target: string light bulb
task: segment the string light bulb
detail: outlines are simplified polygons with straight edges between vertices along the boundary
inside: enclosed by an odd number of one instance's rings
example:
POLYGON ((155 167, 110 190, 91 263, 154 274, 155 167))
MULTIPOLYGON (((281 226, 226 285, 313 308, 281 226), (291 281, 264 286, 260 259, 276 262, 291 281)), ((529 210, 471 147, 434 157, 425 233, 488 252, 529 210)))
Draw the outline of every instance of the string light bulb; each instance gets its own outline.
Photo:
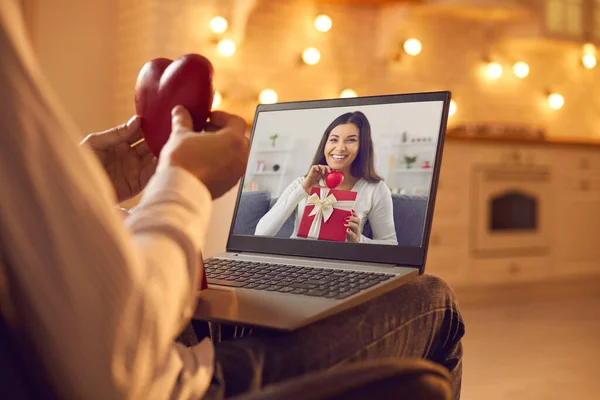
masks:
POLYGON ((321 32, 328 32, 332 27, 332 22, 331 18, 327 15, 322 14, 316 17, 314 24, 316 29, 321 32))
POLYGON ((262 104, 272 104, 277 103, 278 99, 278 97, 277 92, 272 89, 263 89, 259 95, 259 102, 262 104))
POLYGON ((489 62, 487 66, 487 75, 492 79, 499 79, 503 73, 503 69, 502 65, 496 62, 489 62))
POLYGON ((231 56, 235 53, 236 49, 236 45, 232 40, 228 39, 224 39, 220 41, 219 42, 217 46, 217 47, 220 54, 226 57, 230 57, 231 56))
POLYGON ((340 93, 340 97, 343 98, 352 98, 357 97, 357 93, 352 89, 345 89, 340 93))
POLYGON ((456 114, 457 110, 457 106, 455 101, 453 100, 450 101, 449 110, 449 115, 452 116, 456 114))
POLYGON ((528 76, 530 71, 529 65, 525 62, 521 61, 517 62, 513 65, 513 72, 517 77, 522 79, 528 76))
POLYGON ((214 93, 212 105, 212 109, 216 109, 221 105, 222 101, 222 94, 219 92, 217 91, 214 93))
POLYGON ((582 57, 581 61, 583 66, 587 69, 591 69, 595 67, 597 63, 597 59, 595 55, 593 54, 584 54, 582 57))
POLYGON ((410 38, 404 42, 403 47, 405 53, 411 56, 415 56, 419 55, 422 51, 422 45, 420 41, 418 39, 414 38, 410 38))
POLYGON ((558 110, 562 108, 564 104, 564 97, 561 95, 557 93, 550 93, 548 96, 548 103, 551 109, 558 110))
POLYGON ((216 34, 222 34, 227 31, 228 27, 228 22, 225 18, 220 16, 217 16, 212 19, 210 23, 210 30, 216 34))
POLYGON ((596 48, 594 44, 590 43, 587 43, 583 45, 583 53, 586 54, 590 54, 595 55, 596 53, 596 48))
POLYGON ((595 67, 597 63, 596 52, 596 48, 594 44, 590 43, 586 43, 583 47, 583 54, 581 60, 582 65, 587 69, 591 69, 595 67))
POLYGON ((306 64, 311 65, 316 65, 320 60, 321 55, 320 54, 319 50, 313 47, 312 47, 305 49, 302 55, 302 59, 306 64))

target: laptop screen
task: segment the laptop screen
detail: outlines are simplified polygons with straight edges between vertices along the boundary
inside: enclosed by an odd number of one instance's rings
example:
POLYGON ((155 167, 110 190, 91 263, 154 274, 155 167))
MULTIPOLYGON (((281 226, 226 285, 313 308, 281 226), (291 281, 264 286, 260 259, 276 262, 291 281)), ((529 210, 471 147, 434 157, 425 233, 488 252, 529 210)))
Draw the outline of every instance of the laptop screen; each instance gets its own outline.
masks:
POLYGON ((274 109, 259 105, 253 128, 249 160, 235 212, 231 235, 273 239, 298 242, 296 248, 328 243, 343 251, 340 246, 395 246, 403 248, 423 249, 430 196, 434 190, 434 175, 442 134, 445 127, 445 107, 448 101, 447 96, 428 99, 417 97, 387 96, 376 98, 341 99, 323 102, 305 102, 275 105, 274 109))

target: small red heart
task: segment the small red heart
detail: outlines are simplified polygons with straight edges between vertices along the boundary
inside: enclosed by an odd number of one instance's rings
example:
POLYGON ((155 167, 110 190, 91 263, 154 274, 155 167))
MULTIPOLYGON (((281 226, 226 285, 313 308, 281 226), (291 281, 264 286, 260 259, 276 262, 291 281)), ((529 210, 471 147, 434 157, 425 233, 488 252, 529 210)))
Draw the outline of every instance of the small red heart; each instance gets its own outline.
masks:
POLYGON ((336 171, 332 171, 326 175, 325 180, 326 186, 331 189, 334 189, 342 184, 344 180, 344 175, 342 172, 336 171))
POLYGON ((154 155, 158 157, 171 132, 171 111, 177 105, 182 105, 190 112, 194 125, 194 130, 198 132, 203 130, 212 107, 214 93, 213 82, 214 68, 207 58, 197 54, 187 54, 173 61, 166 58, 157 58, 146 63, 140 71, 135 88, 135 101, 136 113, 142 118, 141 125, 145 139, 154 155))

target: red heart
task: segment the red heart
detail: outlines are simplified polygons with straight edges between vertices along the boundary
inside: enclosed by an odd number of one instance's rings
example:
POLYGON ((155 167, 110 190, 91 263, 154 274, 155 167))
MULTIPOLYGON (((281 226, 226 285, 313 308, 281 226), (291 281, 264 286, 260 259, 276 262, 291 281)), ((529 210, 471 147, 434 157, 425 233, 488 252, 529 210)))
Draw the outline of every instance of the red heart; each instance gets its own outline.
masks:
POLYGON ((344 175, 342 172, 336 171, 332 171, 326 175, 325 180, 326 186, 331 189, 334 189, 343 183, 344 179, 344 175))
POLYGON ((209 60, 198 54, 187 54, 173 61, 165 58, 157 58, 146 63, 139 73, 135 89, 135 102, 136 112, 142 119, 141 124, 145 139, 154 155, 158 157, 162 148, 169 138, 171 131, 171 111, 177 105, 182 105, 189 111, 194 123, 194 130, 198 132, 203 130, 212 107, 214 93, 213 82, 213 67, 209 60))

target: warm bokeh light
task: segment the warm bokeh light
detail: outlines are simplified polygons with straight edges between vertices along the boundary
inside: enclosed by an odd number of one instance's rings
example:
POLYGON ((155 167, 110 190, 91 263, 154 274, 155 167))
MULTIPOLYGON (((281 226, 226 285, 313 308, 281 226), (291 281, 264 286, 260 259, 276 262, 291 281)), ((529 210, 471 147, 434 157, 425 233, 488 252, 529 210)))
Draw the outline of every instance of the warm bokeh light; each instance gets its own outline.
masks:
POLYGON ((421 43, 418 39, 412 38, 405 41, 403 46, 405 53, 412 56, 416 56, 420 54, 422 50, 422 45, 421 43))
POLYGON ((227 57, 231 56, 235 53, 236 49, 236 45, 232 40, 226 39, 224 39, 218 42, 218 50, 220 54, 227 57))
POLYGON ((525 62, 521 61, 517 62, 513 65, 513 73, 519 78, 524 78, 528 76, 530 71, 529 65, 525 62))
POLYGON ((499 79, 503 72, 503 66, 496 62, 490 62, 487 66, 487 75, 492 79, 499 79))
POLYGON ((320 15, 315 19, 314 24, 316 29, 321 32, 327 32, 331 29, 332 25, 332 21, 330 17, 327 15, 320 15))
POLYGON ((584 54, 582 57, 582 63, 585 68, 590 69, 594 68, 596 66, 597 62, 596 56, 593 54, 584 54))
POLYGON ((596 53, 596 48, 594 44, 590 43, 586 43, 583 47, 583 53, 586 54, 590 54, 595 55, 596 53))
POLYGON ((217 34, 221 34, 225 32, 228 28, 228 21, 224 18, 220 16, 216 16, 211 20, 210 24, 210 28, 213 32, 217 34))
POLYGON ((212 106, 212 109, 216 109, 221 105, 222 101, 222 96, 220 92, 216 91, 214 94, 212 106))
POLYGON ((259 102, 262 104, 272 104, 277 103, 278 99, 278 96, 276 92, 272 89, 264 89, 259 95, 259 102))
POLYGON ((353 90, 351 89, 345 89, 340 93, 340 97, 343 98, 350 98, 357 97, 357 93, 353 90))
POLYGON ((313 65, 317 64, 320 60, 321 55, 320 54, 319 50, 313 47, 304 50, 303 55, 302 53, 302 58, 305 63, 309 65, 313 65))
POLYGON ((453 100, 450 101, 449 111, 449 115, 452 116, 456 114, 457 110, 457 106, 455 101, 453 100))
POLYGON ((564 103, 564 97, 561 95, 557 93, 552 93, 548 95, 548 103, 551 108, 555 110, 557 110, 563 107, 564 103))

